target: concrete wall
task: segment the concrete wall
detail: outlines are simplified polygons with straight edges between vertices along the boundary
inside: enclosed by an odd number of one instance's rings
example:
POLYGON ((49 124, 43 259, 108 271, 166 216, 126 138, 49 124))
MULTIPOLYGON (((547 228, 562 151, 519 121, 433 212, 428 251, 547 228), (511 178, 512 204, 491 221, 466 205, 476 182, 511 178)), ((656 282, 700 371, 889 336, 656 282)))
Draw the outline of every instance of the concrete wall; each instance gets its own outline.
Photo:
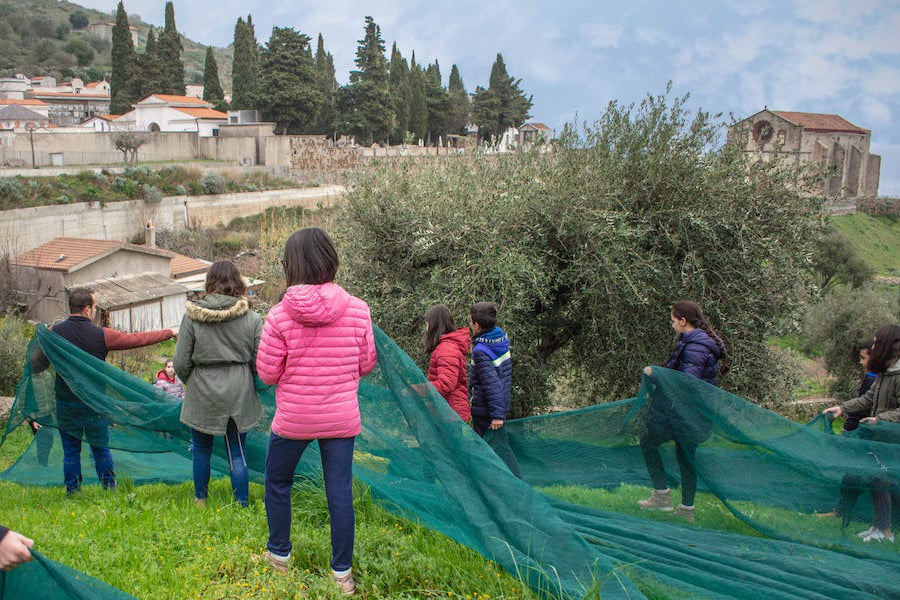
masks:
POLYGON ((193 197, 182 196, 168 197, 155 204, 149 204, 141 200, 124 201, 101 205, 97 202, 47 206, 4 211, 0 212, 0 254, 18 255, 57 237, 81 237, 97 239, 129 240, 142 232, 147 220, 152 220, 157 230, 179 230, 189 227, 207 227, 227 224, 233 218, 254 215, 274 206, 301 206, 312 209, 322 206, 331 206, 340 200, 345 190, 340 186, 324 186, 313 188, 278 190, 193 197))

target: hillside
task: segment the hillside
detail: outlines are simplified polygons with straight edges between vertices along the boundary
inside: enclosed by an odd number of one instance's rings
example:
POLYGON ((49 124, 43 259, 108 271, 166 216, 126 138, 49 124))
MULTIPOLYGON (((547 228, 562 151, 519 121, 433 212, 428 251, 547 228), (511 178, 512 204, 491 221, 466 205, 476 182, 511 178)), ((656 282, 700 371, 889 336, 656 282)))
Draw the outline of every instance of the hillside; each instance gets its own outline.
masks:
MULTIPOLYGON (((0 5, 0 75, 22 73, 28 76, 49 75, 64 79, 79 76, 87 82, 109 77, 111 66, 110 43, 73 27, 69 16, 79 12, 87 16, 89 23, 112 22, 115 15, 83 7, 65 0, 1 0, 0 5)), ((202 83, 206 47, 182 36, 184 51, 181 57, 185 64, 186 83, 202 83)), ((231 85, 232 48, 214 48, 222 87, 229 93, 231 85)), ((138 28, 139 43, 137 50, 142 51, 151 25, 140 20, 139 16, 129 13, 129 22, 138 28)), ((176 24, 178 16, 176 5, 176 24)))
POLYGON ((855 248, 878 275, 893 276, 900 276, 900 218, 891 216, 883 216, 875 217, 860 213, 830 217, 830 221, 837 229, 847 236, 855 248))

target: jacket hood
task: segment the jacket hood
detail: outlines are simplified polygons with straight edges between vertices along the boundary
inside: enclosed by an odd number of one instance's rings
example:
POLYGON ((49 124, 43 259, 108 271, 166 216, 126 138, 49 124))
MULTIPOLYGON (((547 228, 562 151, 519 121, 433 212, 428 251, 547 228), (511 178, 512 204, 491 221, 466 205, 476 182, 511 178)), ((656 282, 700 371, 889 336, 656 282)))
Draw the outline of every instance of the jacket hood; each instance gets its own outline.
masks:
POLYGON ((708 349, 715 356, 717 360, 721 358, 722 352, 714 339, 702 329, 695 329, 680 335, 680 340, 686 343, 692 343, 702 345, 708 349))
POLYGON ((896 374, 900 373, 900 359, 899 359, 891 365, 885 370, 885 374, 896 374))
POLYGON ((249 301, 244 297, 237 298, 219 294, 210 294, 195 302, 188 301, 185 306, 185 312, 189 318, 195 321, 211 323, 228 321, 246 314, 250 309, 249 301))
POLYGON ((338 285, 330 282, 319 285, 300 285, 289 287, 286 291, 281 303, 289 317, 296 322, 304 326, 313 327, 328 325, 334 322, 343 315, 351 301, 351 295, 338 285))
POLYGON ((445 341, 458 347, 461 352, 465 355, 468 355, 470 348, 470 334, 468 328, 461 328, 441 336, 440 341, 441 343, 445 341))
POLYGON ((177 376, 176 374, 174 378, 169 378, 165 371, 166 370, 160 370, 157 374, 157 380, 162 379, 169 382, 174 383, 176 383, 177 376))
POLYGON ((492 354, 495 359, 504 354, 509 350, 510 345, 508 336, 500 327, 496 327, 488 332, 480 334, 474 341, 476 345, 478 345, 487 350, 489 354, 492 354))

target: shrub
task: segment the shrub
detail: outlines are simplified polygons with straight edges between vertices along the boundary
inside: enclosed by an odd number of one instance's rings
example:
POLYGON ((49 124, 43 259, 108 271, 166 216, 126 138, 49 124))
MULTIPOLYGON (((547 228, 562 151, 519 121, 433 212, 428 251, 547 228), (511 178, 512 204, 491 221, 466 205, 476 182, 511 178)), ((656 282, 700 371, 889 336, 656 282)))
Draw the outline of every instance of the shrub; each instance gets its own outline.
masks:
POLYGON ((184 185, 176 185, 173 190, 174 194, 177 195, 182 196, 187 194, 187 191, 184 185))
POLYGON ((56 199, 56 203, 59 204, 67 204, 71 202, 71 200, 69 196, 65 194, 61 194, 63 195, 59 195, 56 199))
POLYGON ((11 178, 2 177, 0 180, 0 205, 5 209, 14 207, 24 200, 26 192, 25 186, 18 180, 11 178))
POLYGON ((816 277, 817 284, 822 291, 826 291, 839 284, 845 284, 854 287, 858 287, 873 279, 874 271, 859 254, 846 236, 833 228, 829 228, 817 241, 814 251, 813 260, 813 267, 816 277))
POLYGON ((142 193, 142 197, 145 202, 155 204, 161 202, 163 195, 162 191, 152 185, 144 184, 141 187, 142 193))
POLYGON ((888 197, 878 197, 876 198, 871 197, 867 198, 857 198, 856 203, 856 207, 858 211, 874 216, 882 216, 886 215, 895 216, 900 216, 900 198, 888 197))
POLYGON ((225 193, 227 186, 226 180, 220 175, 213 173, 208 173, 203 178, 202 183, 202 187, 204 194, 221 194, 225 193))
MULTIPOLYGON (((760 403, 774 404, 792 394, 765 341, 784 316, 797 308, 807 296, 812 245, 823 224, 822 200, 800 194, 792 171, 775 162, 753 165, 740 149, 730 145, 715 150, 722 125, 704 112, 688 115, 684 98, 649 97, 636 108, 612 103, 599 121, 580 130, 568 125, 553 153, 527 152, 378 168, 351 186, 335 236, 341 247, 342 281, 369 302, 374 316, 405 349, 419 349, 422 317, 430 304, 445 302, 462 323, 474 301, 489 300, 499 304, 500 324, 510 333, 515 361, 512 416, 527 414, 545 402, 556 356, 569 356, 568 370, 604 383, 596 400, 630 397, 638 388, 641 366, 663 363, 674 345, 668 314, 672 302, 685 297, 698 301, 724 336, 733 358, 732 372, 721 380, 724 387, 760 403)), ((425 363, 422 351, 412 353, 425 363)))
POLYGON ((0 396, 13 396, 15 392, 15 387, 21 377, 24 363, 27 346, 33 334, 33 328, 28 322, 13 314, 9 313, 0 316, 0 396))
POLYGON ((819 302, 810 306, 804 315, 803 328, 806 344, 821 350, 825 359, 826 367, 836 378, 832 384, 831 391, 837 398, 844 399, 855 397, 863 371, 858 362, 857 344, 862 341, 871 340, 876 330, 883 325, 897 322, 900 312, 896 295, 874 286, 854 289, 839 287, 819 302))

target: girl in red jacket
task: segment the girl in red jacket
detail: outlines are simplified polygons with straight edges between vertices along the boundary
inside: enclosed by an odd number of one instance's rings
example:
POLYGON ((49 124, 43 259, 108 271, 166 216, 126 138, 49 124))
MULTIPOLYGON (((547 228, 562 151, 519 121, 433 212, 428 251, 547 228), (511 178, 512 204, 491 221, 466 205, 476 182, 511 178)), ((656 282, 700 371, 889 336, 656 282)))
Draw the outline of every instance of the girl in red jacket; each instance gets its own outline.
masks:
POLYGON ((471 416, 468 400, 466 360, 470 350, 470 338, 468 328, 456 328, 450 312, 447 306, 439 304, 428 309, 425 316, 426 331, 424 337, 425 352, 431 353, 428 370, 428 379, 450 406, 467 423, 471 416))

